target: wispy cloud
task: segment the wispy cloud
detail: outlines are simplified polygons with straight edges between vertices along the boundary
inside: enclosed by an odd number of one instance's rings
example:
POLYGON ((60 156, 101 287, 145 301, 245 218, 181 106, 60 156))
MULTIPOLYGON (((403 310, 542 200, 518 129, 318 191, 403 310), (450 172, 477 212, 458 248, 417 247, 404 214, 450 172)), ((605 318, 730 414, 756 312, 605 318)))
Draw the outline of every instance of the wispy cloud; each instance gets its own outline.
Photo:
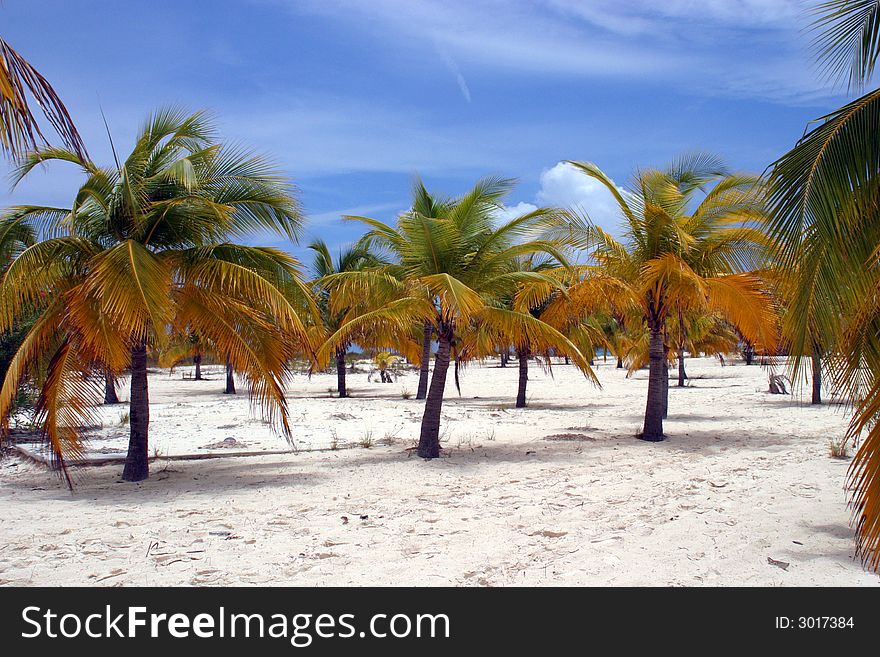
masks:
POLYGON ((347 96, 303 94, 294 97, 275 95, 260 108, 247 107, 227 108, 221 118, 225 133, 278 155, 284 167, 302 177, 359 172, 390 172, 406 174, 480 175, 488 171, 502 172, 516 170, 526 163, 533 148, 566 141, 567 126, 554 126, 551 121, 507 120, 502 123, 490 116, 462 124, 450 123, 443 114, 429 107, 389 104, 347 96))
POLYGON ((274 0, 296 12, 311 11, 337 21, 354 21, 380 39, 415 52, 422 50, 426 40, 436 44, 456 76, 465 99, 471 95, 457 65, 466 63, 469 68, 503 68, 525 74, 626 79, 664 85, 695 95, 756 98, 787 104, 812 103, 832 95, 832 90, 821 84, 809 62, 803 30, 809 19, 800 0, 672 0, 662 3, 644 0, 623 3, 616 0, 546 0, 543 4, 521 0, 451 0, 441 3, 418 0, 374 0, 368 4, 353 0, 274 0))
POLYGON ((470 90, 464 77, 456 62, 443 47, 438 45, 437 48, 438 53, 446 65, 456 78, 457 83, 464 99, 469 103, 472 102, 470 90))
POLYGON ((378 214, 385 215, 390 213, 395 215, 405 210, 408 205, 408 201, 404 200, 398 200, 392 202, 351 207, 315 214, 310 214, 307 216, 309 229, 319 229, 331 223, 343 222, 342 216, 374 216, 378 214))

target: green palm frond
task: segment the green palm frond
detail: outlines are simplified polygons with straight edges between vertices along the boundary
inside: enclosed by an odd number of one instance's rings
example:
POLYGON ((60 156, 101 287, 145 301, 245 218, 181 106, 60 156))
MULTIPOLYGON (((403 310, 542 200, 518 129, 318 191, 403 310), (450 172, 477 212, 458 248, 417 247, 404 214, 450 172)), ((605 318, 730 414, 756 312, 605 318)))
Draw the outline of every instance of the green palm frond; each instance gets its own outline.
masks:
POLYGON ((46 141, 37 121, 29 106, 28 97, 32 97, 54 129, 69 148, 83 158, 87 158, 85 146, 66 108, 49 82, 28 62, 4 40, 0 37, 0 148, 9 155, 16 157, 46 141))
POLYGON ((813 41, 813 49, 826 77, 836 81, 846 79, 850 89, 861 89, 873 73, 880 48, 880 0, 828 0, 818 5, 813 11, 816 17, 811 27, 817 33, 813 41))

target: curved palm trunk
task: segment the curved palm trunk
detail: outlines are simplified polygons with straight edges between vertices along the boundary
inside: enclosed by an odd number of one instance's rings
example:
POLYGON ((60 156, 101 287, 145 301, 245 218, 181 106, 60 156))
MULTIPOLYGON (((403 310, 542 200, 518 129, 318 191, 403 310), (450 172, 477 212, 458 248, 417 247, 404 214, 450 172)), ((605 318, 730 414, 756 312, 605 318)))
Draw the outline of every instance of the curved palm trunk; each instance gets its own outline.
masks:
POLYGON ((226 365, 226 386, 223 394, 236 394, 235 382, 234 375, 234 369, 231 362, 227 356, 226 365))
POLYGON ((812 404, 821 404, 822 400, 821 395, 822 379, 821 353, 818 347, 814 345, 811 359, 812 363, 812 404))
POLYGON ((429 379, 430 356, 431 342, 433 327, 430 322, 425 322, 423 329, 423 344, 418 387, 416 397, 417 400, 425 399, 427 394, 429 379))
POLYGON ((104 375, 105 383, 104 404, 109 405, 120 403, 116 390, 116 377, 111 371, 106 370, 104 375))
POLYGON ((688 378, 685 370, 684 351, 681 347, 678 350, 678 387, 684 387, 685 383, 685 379, 688 378))
POLYGON ((517 349, 519 364, 519 378, 518 391, 516 401, 516 408, 524 408, 526 405, 526 393, 528 377, 528 366, 529 352, 528 348, 517 349))
POLYGON ((648 441, 660 441, 664 439, 663 428, 663 420, 665 413, 665 406, 666 388, 664 381, 668 384, 668 378, 666 356, 662 333, 659 328, 651 328, 650 333, 649 356, 650 360, 648 390, 643 430, 641 438, 648 441))
POLYGON ((337 383, 338 395, 339 398, 343 398, 347 397, 346 380, 346 372, 345 361, 346 349, 342 348, 336 350, 335 356, 336 360, 337 383))
POLYGON ((131 350, 130 414, 130 436, 128 452, 122 477, 126 481, 136 482, 146 479, 149 473, 148 458, 149 398, 148 392, 146 348, 142 342, 131 350))
POLYGON ((440 454, 439 432, 441 411, 450 357, 451 343, 451 335, 441 329, 439 339, 438 349, 435 358, 434 370, 428 392, 421 427, 420 438, 417 453, 421 458, 437 458, 440 454))
POLYGON ((201 354, 197 352, 193 358, 193 362, 195 366, 195 371, 194 380, 202 380, 201 367, 202 358, 201 354))

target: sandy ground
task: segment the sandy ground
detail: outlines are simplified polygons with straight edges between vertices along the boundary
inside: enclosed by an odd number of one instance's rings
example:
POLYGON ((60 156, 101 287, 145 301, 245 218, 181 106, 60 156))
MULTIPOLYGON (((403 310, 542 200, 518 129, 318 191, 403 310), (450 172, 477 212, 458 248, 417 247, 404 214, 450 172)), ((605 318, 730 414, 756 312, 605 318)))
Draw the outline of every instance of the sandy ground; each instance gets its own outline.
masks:
MULTIPOLYGON (((646 390, 645 372, 628 379, 610 363, 597 367, 603 390, 595 389, 571 367, 554 366, 554 378, 532 367, 528 409, 513 409, 518 370, 491 363, 466 369, 459 398, 450 375, 444 414, 444 458, 428 462, 412 455, 423 404, 400 393, 416 389, 417 375, 411 372, 392 384, 367 383, 365 371, 350 376, 351 400, 330 398, 335 376, 299 377, 291 384, 290 407, 299 446, 328 448, 332 442, 342 449, 195 461, 154 461, 151 480, 138 484, 119 483, 120 465, 77 469, 79 486, 71 494, 51 472, 13 456, 0 462, 0 584, 209 585, 879 585, 880 579, 855 562, 843 484, 848 461, 829 458, 828 442, 842 432, 847 418, 838 405, 809 406, 795 398, 767 394, 766 371, 740 364, 722 367, 712 359, 689 359, 690 387, 670 389, 669 440, 656 445, 637 441, 646 390)), ((193 451, 232 437, 240 449, 284 449, 284 442, 250 411, 246 395, 224 396, 221 377, 197 383, 159 372, 150 378, 153 422, 150 435, 161 454, 193 451)), ((111 454, 123 434, 120 407, 107 411, 106 427, 94 435, 91 449, 111 454)))

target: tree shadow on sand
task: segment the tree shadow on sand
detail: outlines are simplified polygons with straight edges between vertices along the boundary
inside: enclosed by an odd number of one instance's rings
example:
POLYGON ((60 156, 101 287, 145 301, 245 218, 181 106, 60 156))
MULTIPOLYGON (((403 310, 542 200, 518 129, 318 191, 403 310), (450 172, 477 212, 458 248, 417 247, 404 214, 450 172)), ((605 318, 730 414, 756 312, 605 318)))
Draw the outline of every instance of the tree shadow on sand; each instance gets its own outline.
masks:
POLYGON ((319 482, 321 474, 296 472, 297 464, 295 452, 291 456, 223 458, 192 461, 152 462, 150 478, 136 484, 121 482, 122 465, 82 466, 71 469, 75 485, 72 492, 47 468, 34 469, 30 476, 20 479, 17 486, 23 490, 49 491, 48 498, 59 501, 81 502, 85 499, 96 505, 139 504, 160 502, 164 504, 175 504, 175 498, 195 495, 216 497, 219 504, 226 504, 235 493, 253 488, 284 488, 301 490, 319 482))

